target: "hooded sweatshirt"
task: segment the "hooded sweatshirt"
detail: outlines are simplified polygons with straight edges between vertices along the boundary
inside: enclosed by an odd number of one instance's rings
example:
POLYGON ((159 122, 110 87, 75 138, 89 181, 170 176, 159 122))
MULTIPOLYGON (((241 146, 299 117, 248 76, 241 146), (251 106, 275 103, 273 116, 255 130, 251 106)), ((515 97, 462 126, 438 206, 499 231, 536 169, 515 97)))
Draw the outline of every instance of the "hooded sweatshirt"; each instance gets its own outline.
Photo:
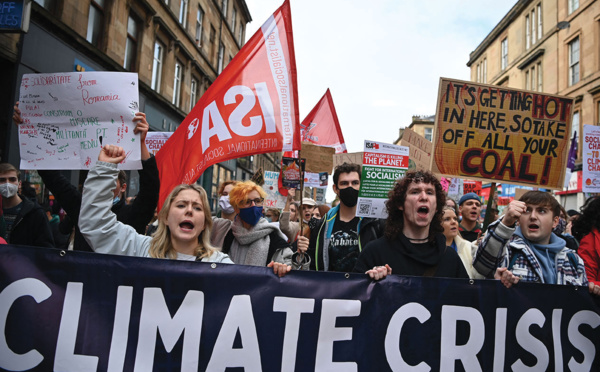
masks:
POLYGON ((524 237, 519 226, 515 230, 514 234, 522 238, 525 243, 529 246, 539 262, 544 282, 548 284, 557 284, 556 256, 563 248, 564 250, 566 244, 564 240, 558 237, 553 232, 551 235, 549 244, 536 244, 531 242, 524 237))

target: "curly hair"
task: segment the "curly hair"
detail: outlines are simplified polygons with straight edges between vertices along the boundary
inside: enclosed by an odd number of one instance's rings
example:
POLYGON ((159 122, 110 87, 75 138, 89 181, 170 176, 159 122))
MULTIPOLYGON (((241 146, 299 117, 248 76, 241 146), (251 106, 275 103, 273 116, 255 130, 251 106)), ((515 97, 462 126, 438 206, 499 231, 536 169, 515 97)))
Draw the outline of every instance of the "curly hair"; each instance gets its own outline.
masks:
POLYGON ((572 221, 572 232, 574 237, 579 241, 594 229, 600 230, 600 197, 596 196, 587 199, 581 210, 581 215, 572 221))
POLYGON ((253 191, 257 191, 262 198, 266 197, 266 193, 263 188, 252 181, 245 181, 243 182, 238 182, 230 192, 229 195, 230 204, 236 209, 241 209, 246 207, 242 205, 243 201, 247 199, 248 195, 253 191))
POLYGON ((407 190, 411 183, 423 183, 433 185, 435 189, 436 203, 436 211, 429 228, 429 241, 433 241, 436 233, 442 233, 444 230, 441 223, 441 218, 445 204, 446 197, 441 184, 435 175, 429 171, 413 170, 406 173, 404 177, 396 182, 393 189, 389 192, 386 204, 386 208, 388 215, 385 228, 385 237, 391 240, 395 239, 402 232, 404 225, 404 220, 403 211, 399 209, 405 205, 407 190))
POLYGON ((156 231, 152 236, 149 252, 150 256, 154 258, 162 258, 177 259, 177 253, 172 244, 170 231, 166 222, 171 205, 179 193, 184 190, 193 190, 199 193, 203 205, 204 213, 204 229, 198 237, 198 245, 196 249, 196 255, 200 258, 210 257, 214 252, 217 249, 211 245, 210 240, 213 223, 209 204, 206 192, 202 187, 196 184, 182 184, 175 187, 164 202, 163 206, 158 215, 158 227, 156 231))

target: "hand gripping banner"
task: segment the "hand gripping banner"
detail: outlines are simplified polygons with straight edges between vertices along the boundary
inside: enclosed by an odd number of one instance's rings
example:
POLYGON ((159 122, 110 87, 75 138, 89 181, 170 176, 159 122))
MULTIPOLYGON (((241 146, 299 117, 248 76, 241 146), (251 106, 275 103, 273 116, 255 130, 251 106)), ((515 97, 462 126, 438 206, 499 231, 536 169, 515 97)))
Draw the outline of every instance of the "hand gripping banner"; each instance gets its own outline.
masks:
POLYGON ((0 253, 0 371, 225 371, 233 370, 258 371, 530 371, 600 371, 600 310, 597 300, 583 287, 547 285, 523 282, 510 289, 504 288, 499 281, 410 277, 392 275, 376 283, 363 274, 294 271, 280 279, 270 268, 117 256, 19 246, 1 245, 0 253))
POLYGON ((289 2, 285 1, 283 5, 273 14, 239 52, 201 98, 171 137, 157 154, 156 158, 160 174, 161 189, 159 203, 159 208, 171 190, 178 184, 195 182, 205 169, 214 164, 231 159, 264 153, 296 150, 300 148, 297 83, 290 8, 289 2))
POLYGON ((336 153, 346 153, 347 151, 345 143, 331 94, 328 88, 325 94, 313 109, 306 117, 301 124, 302 141, 307 141, 319 146, 331 147, 335 148, 336 153))

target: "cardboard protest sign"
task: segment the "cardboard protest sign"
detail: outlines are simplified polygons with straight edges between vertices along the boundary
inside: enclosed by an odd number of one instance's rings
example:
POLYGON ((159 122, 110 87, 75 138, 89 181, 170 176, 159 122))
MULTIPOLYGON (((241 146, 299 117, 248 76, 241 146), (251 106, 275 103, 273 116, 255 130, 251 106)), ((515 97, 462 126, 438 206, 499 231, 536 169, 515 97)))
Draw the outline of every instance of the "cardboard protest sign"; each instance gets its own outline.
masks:
POLYGON ((73 73, 24 74, 20 86, 19 106, 24 123, 19 126, 19 139, 21 160, 20 169, 89 169, 95 164, 102 145, 111 144, 123 147, 127 155, 126 159, 118 167, 122 169, 141 169, 140 137, 132 132, 136 125, 132 121, 135 113, 139 111, 138 77, 136 73, 100 72, 71 72, 73 73))
POLYGON ((480 181, 468 180, 464 180, 463 183, 463 190, 464 194, 471 193, 471 192, 475 193, 479 196, 481 196, 482 188, 482 182, 480 181))
POLYGON ((365 217, 384 218, 388 216, 385 207, 385 203, 388 198, 388 193, 393 187, 396 180, 403 177, 408 168, 409 158, 409 150, 407 147, 366 140, 364 153, 361 179, 361 183, 357 205, 356 215, 360 217, 365 217))
POLYGON ((424 137, 409 128, 405 128, 400 143, 401 146, 408 147, 410 151, 409 160, 409 169, 426 170, 430 170, 431 161, 432 143, 424 137))
POLYGON ((328 88, 325 94, 313 109, 305 118, 300 125, 301 127, 302 141, 307 141, 319 146, 333 147, 336 153, 343 153, 347 152, 345 143, 331 94, 328 88))
POLYGON ((335 149, 333 148, 314 145, 308 142, 302 142, 302 158, 306 159, 306 171, 314 173, 326 172, 330 172, 333 166, 333 156, 335 153, 335 149))
POLYGON ((159 202, 161 206, 166 197, 175 186, 182 183, 193 183, 211 165, 231 159, 265 153, 296 150, 300 149, 300 137, 296 69, 291 17, 289 1, 286 0, 241 49, 203 95, 192 110, 156 156, 160 176, 161 188, 159 202))
POLYGON ((515 184, 541 186, 545 188, 562 189, 567 160, 571 128, 573 99, 569 98, 488 85, 442 78, 440 84, 436 117, 435 122, 434 151, 431 164, 431 171, 444 175, 498 182, 502 181, 515 184))
POLYGON ((145 141, 148 149, 151 154, 155 155, 162 147, 174 132, 148 132, 145 141))
POLYGON ((583 146, 582 150, 583 158, 582 169, 583 175, 582 191, 596 193, 600 192, 600 127, 591 125, 583 125, 583 146))
POLYGON ((348 153, 334 154, 333 157, 333 168, 331 171, 332 175, 335 168, 336 167, 343 164, 343 163, 347 163, 362 164, 363 158, 363 152, 357 152, 355 153, 348 153))
POLYGON ((267 195, 265 198, 264 207, 267 208, 274 208, 283 209, 285 206, 286 198, 278 192, 278 182, 279 172, 265 171, 264 174, 264 183, 263 188, 267 195))

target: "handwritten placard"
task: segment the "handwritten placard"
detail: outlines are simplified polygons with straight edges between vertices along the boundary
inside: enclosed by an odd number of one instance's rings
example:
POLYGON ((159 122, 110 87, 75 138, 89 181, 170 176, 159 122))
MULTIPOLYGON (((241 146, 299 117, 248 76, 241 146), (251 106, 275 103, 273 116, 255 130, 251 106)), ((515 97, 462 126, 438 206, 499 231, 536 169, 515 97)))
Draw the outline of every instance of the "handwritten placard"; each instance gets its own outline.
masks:
POLYGON ((72 72, 74 73, 25 74, 22 79, 19 98, 23 121, 19 128, 19 138, 21 157, 20 169, 90 169, 95 163, 102 145, 113 144, 124 148, 128 156, 118 167, 122 169, 141 169, 140 138, 132 132, 135 126, 132 120, 135 113, 139 111, 138 77, 136 73, 98 72, 72 72))

